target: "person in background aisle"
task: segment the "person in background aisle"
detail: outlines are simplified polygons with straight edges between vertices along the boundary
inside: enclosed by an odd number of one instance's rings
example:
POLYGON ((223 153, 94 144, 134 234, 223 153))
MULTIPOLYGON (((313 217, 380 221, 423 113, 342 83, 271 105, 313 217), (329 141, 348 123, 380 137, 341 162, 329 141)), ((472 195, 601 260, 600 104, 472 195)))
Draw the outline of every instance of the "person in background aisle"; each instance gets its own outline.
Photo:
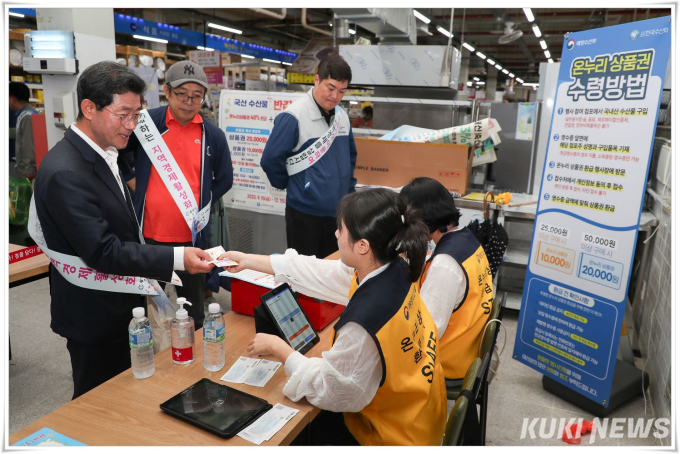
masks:
MULTIPOLYGON (((175 175, 183 174, 190 187, 184 189, 183 198, 175 200, 166 184, 177 185, 177 181, 164 181, 155 167, 158 162, 149 158, 154 155, 154 151, 143 146, 135 133, 124 152, 135 151, 134 175, 126 171, 126 180, 134 179, 134 205, 136 213, 142 224, 144 238, 148 244, 159 244, 175 246, 192 246, 192 233, 183 215, 186 198, 190 190, 200 210, 219 200, 232 187, 233 175, 231 157, 224 132, 199 113, 209 87, 205 73, 200 66, 190 61, 180 61, 171 66, 166 74, 166 82, 163 88, 169 105, 149 110, 148 115, 158 129, 179 167, 174 169, 175 175)), ((203 305, 206 277, 202 274, 177 273, 184 284, 176 287, 178 297, 184 297, 193 304, 187 309, 199 330, 202 326, 205 315, 203 305)), ((209 247, 211 227, 209 221, 196 236, 195 246, 204 249, 209 247)))
POLYGON ((336 223, 334 216, 338 202, 344 196, 355 191, 356 180, 353 175, 357 152, 348 116, 339 105, 352 78, 350 66, 337 54, 330 54, 321 61, 314 79, 314 86, 305 97, 291 104, 275 118, 272 132, 263 151, 261 166, 273 187, 287 190, 285 216, 286 224, 287 246, 303 254, 324 257, 336 251, 337 246, 334 234, 336 223))
MULTIPOLYGON (((9 121, 9 159, 10 163, 16 162, 15 153, 15 149, 16 127, 16 114, 10 107, 8 115, 9 121)), ((13 165, 14 164, 10 164, 10 170, 13 165)))
POLYGON ((446 378, 451 380, 463 378, 470 364, 477 358, 484 328, 491 310, 494 296, 490 266, 481 244, 466 226, 461 229, 457 226, 460 214, 449 191, 439 181, 426 177, 421 177, 413 180, 401 189, 401 196, 410 207, 420 211, 428 229, 427 240, 433 240, 436 246, 426 265, 419 282, 421 295, 437 326, 440 337, 438 353, 446 378))
POLYGON ((16 113, 15 153, 16 159, 16 167, 21 176, 33 181, 36 173, 36 162, 33 138, 33 133, 31 115, 37 113, 29 102, 30 92, 29 88, 23 83, 19 82, 10 82, 9 87, 9 103, 10 109, 16 113))
POLYGON ((372 128, 373 126, 372 117, 373 113, 373 109, 371 106, 367 106, 362 109, 362 116, 355 119, 352 123, 352 128, 372 128))
POLYGON ((248 348, 248 355, 273 355, 285 365, 285 372, 289 378, 282 392, 294 402, 306 397, 309 402, 323 410, 311 425, 312 445, 440 445, 446 421, 446 393, 439 355, 437 328, 419 295, 416 283, 420 275, 426 254, 426 229, 416 212, 409 208, 392 190, 374 189, 346 195, 338 205, 336 238, 341 260, 326 260, 300 255, 290 248, 284 255, 260 256, 231 251, 221 255, 237 261, 240 265, 226 268, 233 272, 246 268, 274 274, 277 282, 290 282, 298 292, 348 305, 334 326, 333 347, 319 358, 308 358, 296 352, 282 338, 262 333, 255 335, 248 348))
POLYGON ((198 248, 140 245, 140 228, 136 222, 129 193, 124 186, 116 162, 118 149, 126 146, 138 120, 146 83, 129 68, 110 61, 105 61, 90 66, 81 73, 77 83, 79 113, 75 122, 65 131, 64 136, 46 155, 37 174, 35 185, 35 206, 42 234, 49 250, 83 260, 88 268, 62 266, 55 258, 50 267, 51 329, 66 339, 72 367, 74 386, 73 400, 132 366, 127 331, 133 307, 145 307, 145 299, 139 295, 106 290, 102 287, 118 276, 138 276, 169 281, 174 270, 185 270, 191 273, 207 273, 213 266, 201 261, 210 259, 210 255, 198 248), (67 280, 76 272, 79 277, 75 285, 67 280), (79 278, 87 279, 94 287, 86 288, 79 278))

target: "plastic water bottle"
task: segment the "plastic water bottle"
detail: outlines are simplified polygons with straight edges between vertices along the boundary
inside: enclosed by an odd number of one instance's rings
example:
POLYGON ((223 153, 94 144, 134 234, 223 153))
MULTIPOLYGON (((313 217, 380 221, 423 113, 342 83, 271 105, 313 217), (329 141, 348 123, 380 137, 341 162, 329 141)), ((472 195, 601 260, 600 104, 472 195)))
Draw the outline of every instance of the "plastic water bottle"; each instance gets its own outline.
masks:
POLYGON ((211 303, 209 306, 209 313, 206 317, 203 326, 203 338, 204 342, 203 351, 203 360, 205 369, 212 372, 218 371, 224 367, 225 363, 225 327, 224 320, 220 311, 220 307, 218 303, 211 303))
POLYGON ((133 309, 133 318, 129 325, 129 343, 131 351, 131 361, 133 374, 136 378, 141 379, 147 378, 155 374, 155 365, 152 332, 148 318, 145 315, 145 309, 142 307, 137 307, 133 309))
POLYGON ((194 346, 194 338, 195 324, 193 318, 189 316, 187 310, 182 306, 185 304, 193 305, 183 297, 177 298, 177 303, 180 307, 171 323, 171 340, 173 363, 183 365, 192 363, 195 359, 194 346))

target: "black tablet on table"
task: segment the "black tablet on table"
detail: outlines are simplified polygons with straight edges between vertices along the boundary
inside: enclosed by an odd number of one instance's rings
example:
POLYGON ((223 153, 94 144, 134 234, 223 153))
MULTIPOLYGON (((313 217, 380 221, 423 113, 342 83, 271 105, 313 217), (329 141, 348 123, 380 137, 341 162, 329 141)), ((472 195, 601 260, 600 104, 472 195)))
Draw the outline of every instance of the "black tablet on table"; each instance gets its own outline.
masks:
POLYGON ((232 437, 252 423, 273 406, 264 400, 228 386, 216 383, 206 378, 204 378, 160 405, 161 410, 219 436, 226 438, 232 437))
POLYGON ((285 283, 278 286, 260 297, 263 306, 277 330, 280 337, 284 339, 293 349, 303 354, 308 351, 320 341, 319 337, 304 313, 290 287, 285 283))

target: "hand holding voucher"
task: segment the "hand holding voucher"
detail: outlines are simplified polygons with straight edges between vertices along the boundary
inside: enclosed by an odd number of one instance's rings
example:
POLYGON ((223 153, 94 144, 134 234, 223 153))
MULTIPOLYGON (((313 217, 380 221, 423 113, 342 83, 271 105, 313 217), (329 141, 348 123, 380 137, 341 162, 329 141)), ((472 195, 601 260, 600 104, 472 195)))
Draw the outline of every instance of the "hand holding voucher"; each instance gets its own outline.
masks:
POLYGON ((224 269, 232 273, 238 272, 248 268, 246 258, 247 254, 241 252, 235 251, 227 251, 220 255, 216 260, 221 261, 231 260, 235 264, 224 266, 224 269))
POLYGON ((203 273, 208 273, 214 265, 207 262, 211 260, 210 255, 201 249, 193 247, 184 247, 184 266, 185 270, 192 274, 203 273))

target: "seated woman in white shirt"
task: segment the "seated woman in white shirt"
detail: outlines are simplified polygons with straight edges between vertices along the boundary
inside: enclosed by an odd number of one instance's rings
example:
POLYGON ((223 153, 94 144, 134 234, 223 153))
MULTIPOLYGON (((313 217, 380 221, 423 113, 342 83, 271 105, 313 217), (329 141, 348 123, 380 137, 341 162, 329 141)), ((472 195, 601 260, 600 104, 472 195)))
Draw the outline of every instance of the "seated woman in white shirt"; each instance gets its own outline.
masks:
POLYGON ((482 334, 493 303, 493 285, 490 267, 481 244, 467 227, 458 228, 460 214, 449 191, 438 180, 420 176, 401 189, 400 195, 410 207, 419 211, 428 229, 427 238, 437 245, 427 262, 419 282, 421 296, 437 326, 440 338, 438 357, 444 369, 446 379, 454 380, 463 378, 467 369, 478 355, 482 334))
POLYGON ((251 269, 274 274, 276 280, 288 282, 301 293, 348 305, 335 326, 333 346, 319 358, 308 358, 295 351, 280 337, 258 333, 248 347, 248 355, 272 355, 285 364, 285 373, 290 377, 282 392, 295 402, 305 397, 312 404, 326 411, 314 421, 334 421, 322 431, 311 430, 312 444, 411 445, 439 445, 444 431, 446 419, 446 396, 442 369, 437 358, 437 328, 418 293, 417 280, 420 276, 426 253, 426 230, 415 211, 411 210, 395 192, 383 189, 374 189, 346 195, 338 205, 336 234, 341 259, 335 261, 300 255, 289 249, 281 256, 261 256, 230 251, 221 255, 237 261, 240 265, 226 268, 232 272, 251 269), (344 412, 344 420, 331 418, 344 412))

